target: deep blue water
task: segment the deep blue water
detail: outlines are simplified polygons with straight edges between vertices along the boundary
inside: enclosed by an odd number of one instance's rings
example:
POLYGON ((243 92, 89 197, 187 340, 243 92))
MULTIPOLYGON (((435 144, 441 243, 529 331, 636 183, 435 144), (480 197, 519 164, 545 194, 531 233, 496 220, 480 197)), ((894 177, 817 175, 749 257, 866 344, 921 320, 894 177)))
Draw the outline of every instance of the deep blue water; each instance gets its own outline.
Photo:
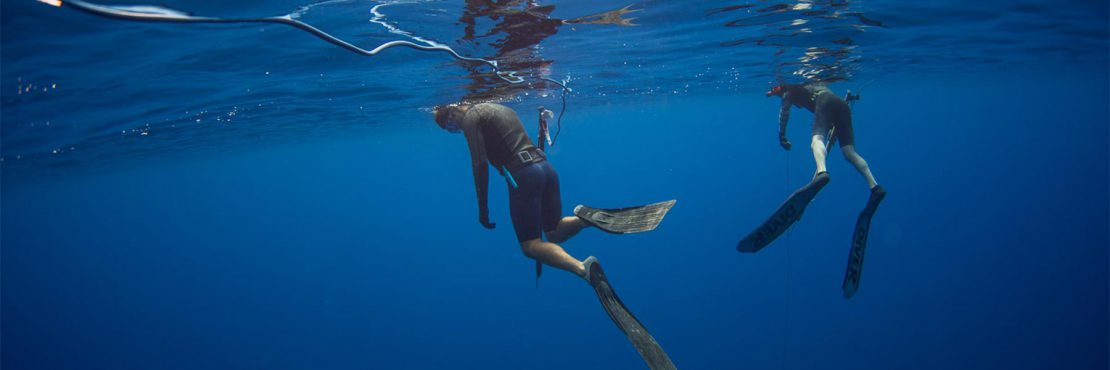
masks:
MULTIPOLYGON (((621 297, 682 369, 1106 369, 1110 364, 1110 286, 1108 4, 1104 1, 764 2, 652 1, 633 3, 635 26, 549 23, 620 8, 629 3, 557 2, 548 17, 522 16, 520 3, 493 9, 442 1, 394 3, 370 13, 376 2, 339 1, 301 9, 299 18, 365 48, 408 36, 390 32, 372 19, 520 73, 569 81, 564 131, 549 155, 561 178, 564 211, 580 203, 611 208, 675 198, 679 201, 658 230, 620 237, 588 229, 565 245, 575 257, 598 256, 621 297), (838 94, 871 82, 854 108, 857 147, 889 194, 873 221, 860 293, 846 301, 840 290, 853 224, 868 195, 864 181, 835 149, 828 156, 832 181, 788 233, 758 254, 738 254, 734 245, 814 172, 807 141, 812 114, 794 109, 789 130, 795 149, 783 152, 776 141, 778 100, 762 96, 772 82, 827 79, 838 94)), ((392 48, 374 57, 358 56, 284 26, 140 23, 107 19, 31 1, 0 3, 2 134, 0 138, 0 366, 6 369, 567 369, 637 369, 644 364, 580 279, 549 268, 536 288, 532 262, 521 255, 510 227, 504 188, 491 176, 490 205, 495 231, 477 225, 465 142, 433 125, 427 108, 459 99, 500 101, 516 109, 534 134, 536 105, 559 108, 559 89, 548 83, 508 85, 481 68, 453 61, 445 55, 392 48)), ((204 16, 249 17, 288 14, 309 2, 168 2, 158 4, 204 16)))

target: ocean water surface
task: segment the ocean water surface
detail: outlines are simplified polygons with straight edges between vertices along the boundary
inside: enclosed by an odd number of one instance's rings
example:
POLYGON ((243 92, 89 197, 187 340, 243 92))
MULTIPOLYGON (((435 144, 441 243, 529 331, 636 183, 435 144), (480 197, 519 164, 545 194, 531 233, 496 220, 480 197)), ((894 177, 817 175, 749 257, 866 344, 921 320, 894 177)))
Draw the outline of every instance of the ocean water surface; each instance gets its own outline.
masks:
POLYGON ((620 296, 681 369, 1107 369, 1110 356, 1110 199, 1110 83, 1110 5, 1105 1, 643 1, 639 2, 547 1, 118 1, 105 6, 154 5, 197 16, 228 18, 289 16, 366 50, 396 39, 449 48, 464 57, 496 62, 501 77, 487 64, 458 60, 444 52, 392 47, 372 56, 358 55, 286 24, 140 22, 107 18, 46 2, 25 0, 0 2, 0 367, 7 369, 637 369, 645 363, 601 308, 591 288, 572 275, 548 268, 537 284, 532 261, 521 254, 510 225, 505 187, 490 176, 491 232, 478 225, 466 141, 435 126, 429 109, 459 100, 499 102, 515 109, 534 136, 539 105, 562 113, 560 137, 547 154, 560 175, 564 212, 579 204, 614 208, 676 198, 679 202, 655 232, 619 236, 588 229, 564 245, 574 257, 598 256, 620 296), (836 149, 829 152, 830 181, 797 224, 759 254, 737 254, 736 244, 814 174, 808 140, 813 114, 794 109, 787 132, 795 147, 785 152, 777 142, 778 99, 763 96, 770 85, 826 81, 837 94, 861 93, 852 110, 857 147, 889 194, 873 220, 860 292, 846 300, 840 289, 856 217, 868 199, 867 185, 836 149))

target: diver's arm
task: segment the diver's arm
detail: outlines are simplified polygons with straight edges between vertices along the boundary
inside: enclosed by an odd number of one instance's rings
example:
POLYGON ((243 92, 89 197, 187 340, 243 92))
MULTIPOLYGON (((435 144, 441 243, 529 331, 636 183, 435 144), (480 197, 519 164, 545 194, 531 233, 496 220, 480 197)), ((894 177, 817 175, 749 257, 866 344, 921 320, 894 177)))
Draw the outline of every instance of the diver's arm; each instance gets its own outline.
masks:
POLYGON ((487 162, 486 152, 482 135, 476 124, 464 124, 462 127, 467 140, 472 162, 472 169, 478 204, 479 216, 479 222, 485 227, 492 230, 497 224, 489 222, 488 197, 488 176, 489 174, 487 162))
POLYGON ((791 144, 786 136, 786 129, 789 119, 790 111, 792 103, 791 102, 791 92, 787 92, 782 95, 782 103, 779 114, 779 135, 780 145, 786 150, 791 150, 791 144))

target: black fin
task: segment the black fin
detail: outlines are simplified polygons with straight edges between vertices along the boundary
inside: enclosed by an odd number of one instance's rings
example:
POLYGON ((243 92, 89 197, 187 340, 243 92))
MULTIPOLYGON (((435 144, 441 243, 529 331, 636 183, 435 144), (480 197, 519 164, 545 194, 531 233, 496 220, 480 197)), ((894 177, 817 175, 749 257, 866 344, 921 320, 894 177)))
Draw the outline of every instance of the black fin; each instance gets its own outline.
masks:
POLYGON ((859 216, 853 234, 853 238, 842 288, 845 298, 849 299, 858 291, 862 275, 862 270, 866 246, 869 233, 870 223, 879 204, 886 195, 885 190, 880 186, 876 186, 864 209, 859 216))
POLYGON ((737 248, 739 252, 753 253, 757 252, 771 243, 793 224, 800 219, 806 208, 818 193, 829 181, 828 173, 823 172, 818 174, 811 182, 791 194, 783 204, 764 222, 738 243, 737 248))
POLYGON ((639 320, 630 312, 617 295, 608 281, 599 263, 593 263, 590 267, 588 279, 590 284, 594 288, 600 302, 611 319, 625 334, 651 370, 672 370, 677 369, 669 357, 639 320))

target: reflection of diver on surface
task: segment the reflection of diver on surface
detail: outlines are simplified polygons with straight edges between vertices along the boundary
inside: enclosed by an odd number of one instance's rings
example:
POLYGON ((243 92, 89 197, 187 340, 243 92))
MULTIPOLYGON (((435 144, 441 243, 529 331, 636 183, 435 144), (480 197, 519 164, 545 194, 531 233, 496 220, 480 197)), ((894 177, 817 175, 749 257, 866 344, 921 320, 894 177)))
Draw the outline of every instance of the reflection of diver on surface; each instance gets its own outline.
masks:
MULTIPOLYGON (((620 9, 567 20, 549 17, 555 9, 555 5, 539 5, 537 1, 510 0, 506 1, 484 0, 468 0, 458 21, 464 26, 464 33, 459 42, 487 45, 495 49, 495 54, 486 58, 496 61, 500 68, 538 77, 547 77, 550 73, 550 67, 553 61, 540 57, 538 46, 542 41, 558 32, 559 27, 565 24, 609 24, 631 26, 633 18, 622 18, 622 15, 635 11, 627 7, 620 9), (489 30, 480 33, 478 27, 482 18, 495 22, 489 30), (490 37, 492 41, 481 41, 490 37)), ((471 83, 466 87, 470 92, 462 101, 488 101, 506 99, 521 91, 534 88, 541 89, 548 87, 548 82, 539 82, 534 86, 505 85, 488 72, 469 65, 471 83)))
MULTIPOLYGON (((773 215, 739 244, 738 249, 742 252, 755 252, 769 244, 800 217, 808 204, 822 187, 830 181, 826 166, 827 149, 839 140, 843 155, 865 179, 872 193, 864 210, 860 214, 854 234, 848 269, 843 286, 846 297, 850 297, 858 287, 864 249, 871 218, 886 193, 883 187, 877 184, 866 161, 855 151, 854 132, 850 106, 845 100, 836 95, 822 83, 801 85, 779 85, 767 92, 766 96, 781 96, 782 102, 779 117, 779 142, 785 150, 791 150, 791 144, 785 135, 791 106, 804 108, 814 113, 812 129, 811 147, 816 165, 816 174, 811 182, 791 195, 773 215)), ((859 95, 848 95, 848 99, 857 100, 859 95)))
POLYGON ((478 38, 504 34, 504 37, 488 44, 497 48, 499 56, 521 49, 537 45, 546 38, 557 33, 559 27, 564 21, 548 16, 555 9, 555 5, 540 6, 536 1, 529 1, 522 9, 515 9, 526 2, 520 1, 495 2, 470 0, 466 4, 465 11, 458 21, 466 25, 463 40, 474 42, 478 38), (477 35, 477 19, 486 17, 499 22, 483 35, 477 35))
POLYGON ((495 167, 505 178, 508 185, 510 216, 522 252, 527 256, 546 265, 570 272, 585 280, 593 287, 610 318, 622 329, 652 369, 673 369, 674 365, 648 332, 616 296, 596 258, 592 256, 583 261, 574 258, 558 244, 567 241, 589 225, 608 232, 621 234, 654 230, 673 204, 673 200, 645 206, 616 209, 598 209, 582 206, 575 207, 575 216, 562 217, 560 183, 557 173, 542 151, 533 144, 516 113, 511 109, 499 104, 484 103, 475 105, 459 104, 436 108, 435 121, 442 128, 452 133, 464 133, 468 144, 477 196, 479 223, 491 230, 497 225, 490 221, 487 207, 489 166, 495 167))
MULTIPOLYGON (((492 1, 468 0, 459 22, 465 25, 464 35, 459 41, 479 44, 480 39, 499 37, 486 43, 497 51, 489 58, 505 68, 529 75, 546 77, 552 61, 541 58, 535 47, 543 40, 557 32, 563 21, 547 16, 554 9, 554 5, 538 6, 533 2, 515 1, 492 1), (483 17, 498 22, 485 33, 478 33, 478 23, 483 17)), ((488 101, 508 98, 517 93, 532 88, 527 86, 507 86, 498 82, 496 76, 473 66, 467 65, 471 81, 467 88, 470 93, 462 101, 488 101)), ((544 84, 535 88, 544 88, 544 84)))

